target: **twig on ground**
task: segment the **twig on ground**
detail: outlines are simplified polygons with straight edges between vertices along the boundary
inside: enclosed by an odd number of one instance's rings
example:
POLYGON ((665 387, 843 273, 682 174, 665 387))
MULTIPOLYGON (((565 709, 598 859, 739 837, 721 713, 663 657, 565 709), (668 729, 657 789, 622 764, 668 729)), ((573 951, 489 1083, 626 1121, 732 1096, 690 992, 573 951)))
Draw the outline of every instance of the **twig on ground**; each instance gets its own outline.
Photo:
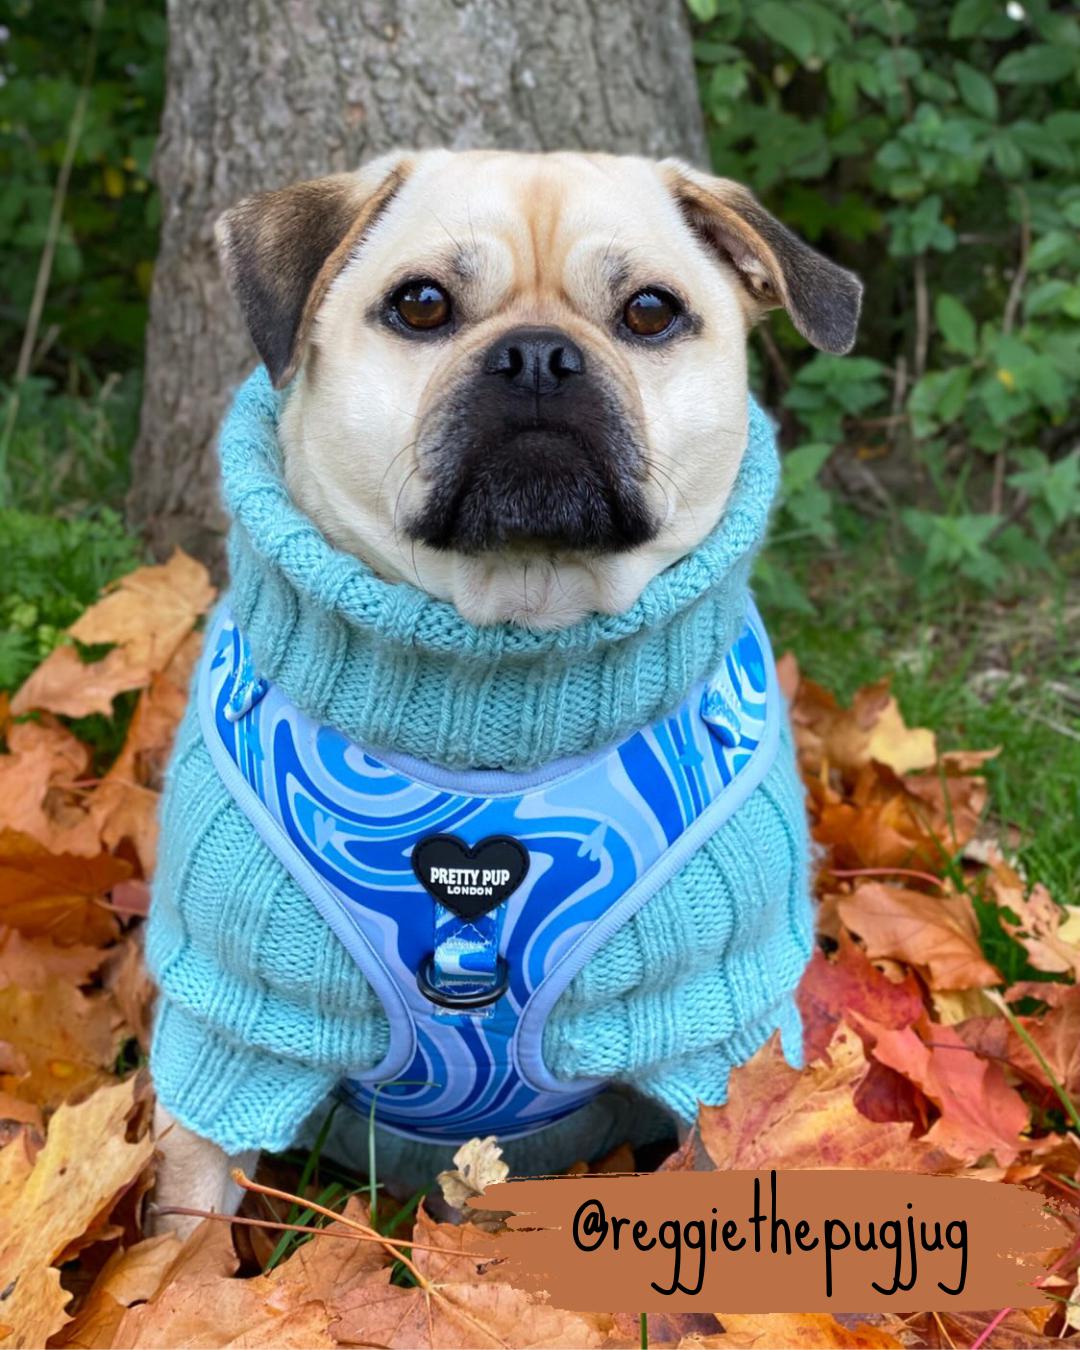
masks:
MULTIPOLYGON (((179 1206, 154 1206, 154 1212, 160 1215, 175 1215, 195 1217, 244 1226, 303 1233, 315 1236, 326 1236, 360 1242, 375 1242, 384 1246, 399 1247, 449 1256, 459 1256, 461 1252, 415 1242, 410 1239, 391 1239, 372 1230, 366 1231, 343 1217, 328 1210, 320 1211, 333 1217, 334 1221, 346 1225, 350 1231, 343 1231, 270 1219, 254 1218, 179 1206)), ((282 1192, 272 1192, 277 1195, 295 1200, 282 1192)), ((308 1208, 314 1207, 309 1201, 300 1201, 308 1208)), ((398 1253, 393 1253, 395 1259, 402 1259, 398 1253)))
POLYGON ((1072 740, 1080 742, 1080 732, 1037 710, 1030 710, 1030 716, 1036 721, 1040 722, 1056 733, 1072 740))
MULTIPOLYGON (((264 1194, 293 1203, 299 1201, 307 1208, 368 1236, 381 1244, 410 1274, 426 1297, 435 1300, 451 1311, 458 1319, 475 1328, 490 1340, 492 1334, 478 1319, 450 1298, 422 1273, 412 1260, 399 1251, 398 1247, 420 1250, 420 1245, 406 1240, 390 1239, 368 1226, 349 1219, 310 1200, 303 1200, 287 1192, 259 1184, 246 1176, 238 1167, 232 1171, 233 1180, 244 1189, 264 1194)), ((461 1253, 434 1248, 443 1254, 457 1256, 461 1253)))
MULTIPOLYGON (((993 543, 1006 528, 1020 519, 1026 510, 1029 503, 1028 495, 1019 491, 1009 511, 1000 520, 987 537, 986 545, 993 543)), ((999 515, 1003 489, 1005 458, 1004 452, 998 452, 994 464, 994 484, 992 490, 992 509, 996 500, 998 504, 993 513, 999 515)))
POLYGON ((826 869, 833 876, 844 878, 866 876, 902 876, 918 879, 931 884, 939 888, 944 888, 944 879, 922 871, 900 867, 890 868, 872 868, 838 869, 830 867, 826 869))
POLYGON ((368 1235, 368 1239, 380 1243, 387 1251, 404 1265, 423 1287, 430 1287, 429 1283, 409 1260, 398 1251, 399 1247, 416 1248, 416 1244, 405 1240, 388 1238, 369 1226, 350 1219, 312 1200, 306 1200, 283 1190, 263 1185, 246 1176, 242 1169, 236 1168, 231 1173, 233 1181, 242 1188, 256 1194, 265 1195, 292 1203, 299 1203, 305 1208, 344 1225, 358 1233, 368 1235))

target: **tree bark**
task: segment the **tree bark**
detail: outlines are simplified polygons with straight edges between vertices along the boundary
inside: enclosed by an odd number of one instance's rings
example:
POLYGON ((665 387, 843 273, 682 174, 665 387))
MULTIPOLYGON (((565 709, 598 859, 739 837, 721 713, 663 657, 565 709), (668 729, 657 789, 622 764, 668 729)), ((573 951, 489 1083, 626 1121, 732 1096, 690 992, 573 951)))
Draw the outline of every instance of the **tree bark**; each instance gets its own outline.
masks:
POLYGON ((230 393, 256 358, 219 272, 211 231, 219 211, 250 192, 356 166, 393 146, 503 147, 521 149, 581 148, 705 160, 706 150, 683 0, 170 0, 167 94, 155 171, 162 198, 161 242, 152 291, 140 436, 135 451, 129 514, 160 556, 177 544, 212 562, 219 561, 224 522, 218 499, 214 434, 230 393))

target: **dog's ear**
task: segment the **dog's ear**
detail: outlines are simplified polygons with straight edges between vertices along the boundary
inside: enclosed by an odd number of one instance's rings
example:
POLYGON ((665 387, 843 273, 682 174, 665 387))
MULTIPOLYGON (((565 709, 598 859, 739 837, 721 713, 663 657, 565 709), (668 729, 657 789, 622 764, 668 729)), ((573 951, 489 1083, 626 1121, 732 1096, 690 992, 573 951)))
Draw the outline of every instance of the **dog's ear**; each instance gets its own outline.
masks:
POLYGON ((408 176, 409 164, 403 153, 397 152, 377 159, 360 171, 324 177, 248 197, 225 212, 216 223, 215 234, 226 277, 242 311, 254 344, 277 388, 290 381, 302 361, 313 318, 329 286, 408 176))
POLYGON ((677 160, 664 160, 660 168, 688 224, 709 247, 730 262, 760 310, 782 306, 787 310, 797 330, 820 350, 835 353, 849 352, 855 340, 863 286, 856 276, 823 257, 766 211, 747 188, 731 180, 706 175, 677 160))

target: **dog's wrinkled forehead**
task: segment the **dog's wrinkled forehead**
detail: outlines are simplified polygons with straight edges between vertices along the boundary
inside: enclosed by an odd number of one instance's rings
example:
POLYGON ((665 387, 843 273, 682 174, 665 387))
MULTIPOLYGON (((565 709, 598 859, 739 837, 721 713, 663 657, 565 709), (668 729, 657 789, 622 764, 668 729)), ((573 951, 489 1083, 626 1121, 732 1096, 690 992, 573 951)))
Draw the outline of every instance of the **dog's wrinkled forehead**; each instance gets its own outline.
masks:
POLYGON ((642 161, 578 155, 522 156, 479 154, 422 154, 371 233, 355 264, 375 277, 381 268, 399 266, 404 276, 433 272, 486 306, 551 302, 575 305, 642 283, 664 280, 664 274, 695 265, 695 240, 655 165, 642 161))

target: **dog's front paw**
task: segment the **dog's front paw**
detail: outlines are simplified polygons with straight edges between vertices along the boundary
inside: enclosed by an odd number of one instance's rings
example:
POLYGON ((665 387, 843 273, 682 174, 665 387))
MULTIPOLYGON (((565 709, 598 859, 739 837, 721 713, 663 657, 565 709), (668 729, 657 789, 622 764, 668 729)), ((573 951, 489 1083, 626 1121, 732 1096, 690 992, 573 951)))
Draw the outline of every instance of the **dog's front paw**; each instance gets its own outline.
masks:
POLYGON ((174 1120, 160 1102, 155 1109, 154 1129, 158 1160, 156 1184, 148 1207, 146 1229, 151 1234, 174 1233, 183 1240, 197 1227, 206 1213, 235 1214, 243 1193, 232 1177, 234 1167, 250 1173, 258 1157, 256 1149, 237 1155, 229 1155, 215 1143, 201 1137, 174 1120))

